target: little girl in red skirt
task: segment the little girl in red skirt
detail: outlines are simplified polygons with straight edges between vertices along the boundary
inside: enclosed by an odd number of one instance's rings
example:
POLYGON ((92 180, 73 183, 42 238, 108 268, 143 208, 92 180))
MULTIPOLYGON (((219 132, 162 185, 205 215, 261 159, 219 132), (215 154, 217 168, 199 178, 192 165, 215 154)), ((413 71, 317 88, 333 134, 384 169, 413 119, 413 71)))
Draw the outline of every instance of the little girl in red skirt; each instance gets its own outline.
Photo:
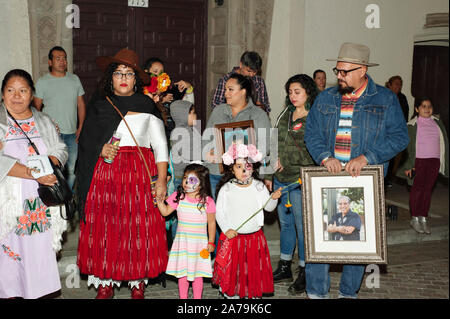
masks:
POLYGON ((231 144, 229 151, 222 156, 226 170, 218 186, 219 190, 216 205, 216 220, 222 231, 219 239, 213 274, 213 284, 218 285, 221 292, 225 298, 260 298, 264 295, 272 295, 274 290, 272 270, 267 241, 261 228, 264 224, 264 215, 263 208, 267 211, 273 211, 277 205, 277 201, 281 196, 281 188, 271 195, 258 175, 257 168, 262 157, 260 152, 252 145, 247 146, 243 144, 231 144))

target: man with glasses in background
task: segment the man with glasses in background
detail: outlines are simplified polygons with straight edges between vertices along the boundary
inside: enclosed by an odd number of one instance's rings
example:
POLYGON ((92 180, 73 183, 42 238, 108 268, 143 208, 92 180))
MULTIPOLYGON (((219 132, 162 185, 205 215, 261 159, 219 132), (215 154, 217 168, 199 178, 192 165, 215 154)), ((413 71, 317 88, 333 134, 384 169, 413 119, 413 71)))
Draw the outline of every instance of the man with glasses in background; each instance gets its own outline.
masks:
POLYGON ((86 111, 85 103, 83 97, 85 93, 81 83, 77 75, 67 72, 67 55, 64 49, 59 46, 55 46, 49 51, 48 62, 50 72, 39 78, 36 84, 36 91, 34 99, 34 106, 39 110, 49 115, 57 125, 61 134, 61 137, 68 148, 69 157, 66 166, 68 184, 72 189, 75 179, 75 167, 78 151, 78 139, 85 119, 86 111))
MULTIPOLYGON (((326 59, 330 61, 337 61, 336 66, 333 71, 337 77, 338 85, 325 90, 318 96, 309 112, 305 133, 306 146, 316 163, 323 165, 332 174, 336 174, 344 170, 354 177, 359 176, 363 167, 370 165, 383 164, 385 175, 390 159, 408 146, 409 139, 406 125, 398 99, 392 91, 375 83, 367 73, 369 67, 379 65, 374 63, 369 63, 370 49, 365 45, 350 43, 344 43, 341 48, 337 59, 326 59)), ((328 272, 330 264, 317 264, 307 263, 305 268, 307 285, 306 290, 309 298, 327 298, 329 294, 330 280, 328 272)), ((344 264, 340 283, 339 298, 356 298, 363 278, 365 265, 344 264)))

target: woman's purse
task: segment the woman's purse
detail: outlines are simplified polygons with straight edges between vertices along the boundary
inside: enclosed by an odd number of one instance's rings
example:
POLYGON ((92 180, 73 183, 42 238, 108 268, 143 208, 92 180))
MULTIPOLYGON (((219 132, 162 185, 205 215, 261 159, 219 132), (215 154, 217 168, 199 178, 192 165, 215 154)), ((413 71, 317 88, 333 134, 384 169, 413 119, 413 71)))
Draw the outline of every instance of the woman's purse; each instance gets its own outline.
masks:
MULTIPOLYGON (((62 208, 60 212, 62 218, 66 220, 71 220, 75 215, 76 209, 76 205, 74 200, 72 191, 67 182, 62 171, 61 167, 56 165, 49 159, 51 165, 53 170, 53 173, 59 181, 52 186, 47 185, 39 184, 38 191, 39 196, 44 204, 48 207, 65 205, 66 211, 66 216, 62 215, 62 208)), ((14 121, 28 140, 38 156, 40 154, 36 146, 27 135, 13 116, 8 112, 8 114, 14 121)))

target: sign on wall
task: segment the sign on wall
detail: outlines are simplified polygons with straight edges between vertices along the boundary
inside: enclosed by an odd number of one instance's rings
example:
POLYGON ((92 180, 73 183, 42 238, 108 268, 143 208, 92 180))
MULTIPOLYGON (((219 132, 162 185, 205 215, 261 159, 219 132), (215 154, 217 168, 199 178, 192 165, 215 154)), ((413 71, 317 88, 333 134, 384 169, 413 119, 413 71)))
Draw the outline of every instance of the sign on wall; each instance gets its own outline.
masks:
POLYGON ((148 8, 149 4, 149 0, 128 0, 128 6, 131 7, 141 7, 148 8))

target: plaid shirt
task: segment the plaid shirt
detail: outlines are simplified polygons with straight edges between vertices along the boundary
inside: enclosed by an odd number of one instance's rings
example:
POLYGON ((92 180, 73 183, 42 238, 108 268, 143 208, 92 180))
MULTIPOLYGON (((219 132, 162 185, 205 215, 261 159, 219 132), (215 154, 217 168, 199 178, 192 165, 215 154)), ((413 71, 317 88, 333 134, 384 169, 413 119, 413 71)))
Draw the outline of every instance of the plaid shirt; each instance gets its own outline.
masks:
MULTIPOLYGON (((258 103, 262 104, 262 107, 268 114, 271 110, 270 105, 264 80, 261 76, 256 75, 250 78, 253 82, 255 89, 257 101, 254 101, 258 103)), ((237 73, 238 67, 234 67, 233 70, 220 79, 216 88, 211 104, 212 110, 216 106, 221 104, 226 103, 225 94, 225 84, 228 80, 232 74, 237 73)))

